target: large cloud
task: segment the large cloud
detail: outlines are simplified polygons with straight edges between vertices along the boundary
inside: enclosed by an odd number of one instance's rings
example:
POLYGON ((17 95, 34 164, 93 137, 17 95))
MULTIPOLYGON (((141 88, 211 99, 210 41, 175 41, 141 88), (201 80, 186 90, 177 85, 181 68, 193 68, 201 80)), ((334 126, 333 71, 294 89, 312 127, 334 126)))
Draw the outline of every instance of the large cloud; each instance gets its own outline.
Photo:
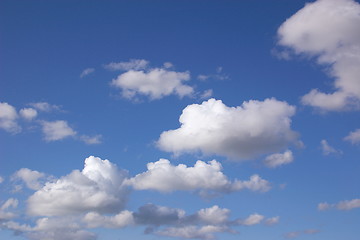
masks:
POLYGON ((236 107, 229 107, 223 104, 221 100, 210 99, 200 104, 195 104, 187 106, 184 110, 179 120, 181 124, 180 128, 163 132, 160 137, 157 143, 160 149, 177 154, 200 151, 205 154, 213 154, 226 156, 232 159, 239 160, 250 159, 265 154, 277 152, 286 148, 290 143, 294 143, 297 139, 297 135, 291 128, 291 118, 295 112, 295 107, 283 102, 272 98, 261 101, 252 100, 244 103, 240 106, 236 107))
POLYGON ((329 73, 335 80, 334 85, 335 91, 332 93, 323 93, 316 89, 312 90, 302 98, 302 103, 308 105, 324 110, 329 110, 338 111, 350 109, 359 109, 360 105, 360 30, 360 4, 352 0, 319 0, 313 3, 306 4, 306 6, 288 19, 278 28, 279 44, 290 48, 294 50, 296 54, 306 54, 317 57, 319 64, 324 64, 330 67, 329 73))
POLYGON ((28 213, 32 215, 43 216, 51 216, 75 214, 94 211, 95 212, 103 213, 110 212, 110 213, 117 212, 124 207, 127 199, 127 188, 122 185, 127 173, 120 170, 113 164, 107 160, 102 160, 96 157, 90 156, 85 161, 85 165, 82 171, 75 170, 71 173, 57 180, 51 182, 47 182, 44 187, 33 194, 28 200, 28 213))
POLYGON ((146 190, 144 189, 157 190, 163 192, 170 192, 180 190, 188 190, 192 191, 197 190, 207 190, 221 192, 229 192, 247 189, 254 191, 268 191, 270 188, 270 183, 256 175, 251 176, 250 180, 246 181, 242 181, 236 180, 232 182, 222 173, 222 167, 220 163, 214 160, 207 163, 199 160, 195 163, 194 167, 189 167, 183 164, 180 164, 176 166, 170 164, 170 161, 165 159, 158 160, 160 161, 148 163, 147 166, 148 170, 146 172, 139 174, 132 178, 127 180, 126 184, 130 185, 139 190, 146 190))

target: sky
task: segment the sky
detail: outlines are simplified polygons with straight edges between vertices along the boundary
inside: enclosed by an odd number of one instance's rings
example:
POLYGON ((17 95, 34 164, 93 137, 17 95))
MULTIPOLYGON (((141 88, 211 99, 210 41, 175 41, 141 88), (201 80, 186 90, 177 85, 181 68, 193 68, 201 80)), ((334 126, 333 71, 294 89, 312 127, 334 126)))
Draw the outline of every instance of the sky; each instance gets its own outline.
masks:
POLYGON ((3 0, 0 4, 0 239, 29 240, 92 240, 135 239, 144 240, 165 239, 277 240, 282 239, 335 240, 339 239, 358 240, 360 216, 360 2, 353 0, 318 0, 314 1, 286 0, 261 1, 201 0, 168 1, 164 0, 85 1, 3 0))

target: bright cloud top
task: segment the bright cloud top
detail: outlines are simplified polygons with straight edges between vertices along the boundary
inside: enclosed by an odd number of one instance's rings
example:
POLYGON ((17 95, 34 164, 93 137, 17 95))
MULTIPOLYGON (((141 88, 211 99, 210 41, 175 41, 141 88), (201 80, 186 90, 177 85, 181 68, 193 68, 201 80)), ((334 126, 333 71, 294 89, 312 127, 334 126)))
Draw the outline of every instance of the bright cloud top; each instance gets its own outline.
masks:
POLYGON ((297 141, 297 135, 291 128, 291 118, 295 113, 295 107, 272 98, 261 101, 252 100, 244 103, 240 106, 236 107, 229 107, 223 104, 221 100, 210 99, 200 104, 193 104, 186 107, 183 111, 179 119, 181 125, 178 129, 166 131, 161 134, 157 144, 160 149, 177 154, 200 151, 205 154, 212 154, 221 155, 236 160, 241 160, 254 158, 263 154, 267 154, 280 151, 288 146, 289 144, 297 141))
POLYGON ((145 60, 134 59, 129 62, 111 63, 105 66, 105 68, 113 70, 122 70, 127 72, 121 74, 115 79, 112 80, 111 85, 121 89, 122 96, 128 99, 135 99, 139 96, 146 96, 153 100, 162 98, 166 96, 174 94, 181 98, 185 96, 191 96, 194 91, 193 87, 185 84, 185 82, 190 80, 190 72, 178 72, 169 70, 166 66, 159 68, 148 68, 147 66, 149 62, 145 60))
POLYGON ((221 172, 222 168, 221 164, 214 160, 207 163, 198 160, 193 167, 188 167, 184 164, 180 164, 176 166, 170 164, 170 161, 163 159, 158 160, 160 161, 148 163, 147 166, 148 170, 145 172, 137 175, 130 179, 125 183, 132 186, 138 190, 155 190, 163 192, 170 192, 180 190, 194 191, 195 190, 208 190, 220 192, 230 192, 246 189, 263 192, 270 190, 270 183, 257 175, 252 175, 249 181, 242 181, 236 180, 232 182, 221 172))
POLYGON ((127 173, 116 168, 116 166, 107 160, 102 160, 96 157, 90 156, 85 161, 85 165, 82 171, 75 170, 71 173, 54 181, 47 182, 44 187, 33 194, 28 200, 28 210, 29 214, 39 216, 53 216, 71 214, 75 214, 93 211, 101 213, 108 212, 116 212, 124 207, 127 197, 127 188, 122 185, 127 173))
POLYGON ((284 22, 278 30, 279 44, 293 49, 298 55, 303 53, 318 57, 318 63, 323 64, 330 65, 330 75, 335 78, 334 87, 336 90, 332 93, 324 93, 314 89, 302 97, 302 104, 309 105, 323 110, 332 111, 338 111, 350 109, 359 109, 360 105, 360 30, 360 4, 352 0, 319 0, 313 3, 309 3, 302 9, 284 22))

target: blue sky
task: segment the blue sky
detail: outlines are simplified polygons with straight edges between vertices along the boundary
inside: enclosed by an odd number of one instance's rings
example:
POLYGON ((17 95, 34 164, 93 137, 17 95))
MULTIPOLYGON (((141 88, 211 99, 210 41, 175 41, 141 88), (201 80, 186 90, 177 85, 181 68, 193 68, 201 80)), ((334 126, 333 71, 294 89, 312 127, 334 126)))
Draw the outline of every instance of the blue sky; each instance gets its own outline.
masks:
POLYGON ((331 239, 358 240, 360 215, 359 113, 360 105, 360 2, 352 0, 332 0, 302 1, 292 0, 258 1, 4 1, 0 4, 0 239, 101 239, 243 239, 247 240, 310 239, 316 240, 331 239))

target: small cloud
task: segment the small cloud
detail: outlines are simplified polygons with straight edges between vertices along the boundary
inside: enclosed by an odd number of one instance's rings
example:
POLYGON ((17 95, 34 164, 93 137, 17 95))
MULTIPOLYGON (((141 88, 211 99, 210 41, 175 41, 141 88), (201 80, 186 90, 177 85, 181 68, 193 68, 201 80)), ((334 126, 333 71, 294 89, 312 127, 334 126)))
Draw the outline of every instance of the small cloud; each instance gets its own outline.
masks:
POLYGON ((80 78, 82 78, 94 72, 96 70, 93 68, 86 68, 85 71, 84 69, 80 75, 80 78))
POLYGON ((166 62, 163 64, 164 68, 168 68, 166 69, 171 68, 174 66, 171 62, 170 62, 166 62))
POLYGON ((1 175, 0 178, 0 185, 4 180, 4 179, 1 175))
POLYGON ((278 216, 270 218, 269 218, 265 220, 265 224, 269 226, 274 225, 278 223, 279 223, 280 217, 278 216))
POLYGON ((18 115, 15 108, 9 104, 5 102, 0 102, 0 128, 4 129, 4 130, 13 134, 16 134, 20 132, 21 131, 21 127, 18 125, 17 121, 18 115))
POLYGON ((290 232, 285 234, 284 237, 288 239, 296 238, 302 235, 311 235, 316 234, 320 232, 320 230, 314 229, 307 229, 302 231, 298 231, 290 232))
POLYGON ((81 137, 80 135, 80 140, 87 144, 91 145, 96 144, 100 144, 101 142, 102 135, 98 135, 92 136, 82 135, 81 137))
POLYGON ((35 103, 30 103, 29 105, 36 109, 36 110, 45 112, 49 112, 55 110, 53 111, 57 111, 61 110, 61 107, 59 106, 50 104, 46 102, 37 102, 35 103))
POLYGON ((321 143, 321 147, 323 154, 323 155, 338 154, 342 154, 342 151, 341 150, 337 150, 331 146, 329 145, 327 141, 323 139, 320 143, 321 143))
POLYGON ((265 160, 264 161, 265 165, 270 168, 275 168, 279 166, 293 162, 294 157, 293 156, 292 151, 288 150, 283 153, 278 153, 267 156, 265 160))
MULTIPOLYGON (((15 172, 11 178, 12 181, 20 180, 23 181, 28 188, 34 190, 38 190, 44 185, 38 181, 45 177, 45 174, 40 172, 31 170, 27 168, 23 168, 15 172)), ((21 185, 16 185, 16 192, 20 190, 19 187, 21 185)))
POLYGON ((213 93, 213 90, 212 89, 208 89, 206 90, 200 95, 200 99, 210 99, 208 98, 212 97, 213 93))
POLYGON ((34 120, 32 119, 36 118, 38 113, 37 112, 34 108, 24 108, 19 111, 21 112, 19 112, 21 117, 29 121, 34 120))
POLYGON ((74 137, 77 133, 70 127, 66 121, 61 120, 57 120, 52 122, 44 121, 41 122, 42 126, 42 130, 46 141, 54 141, 61 140, 68 137, 74 137))
POLYGON ((353 144, 359 144, 360 142, 360 129, 356 129, 356 130, 349 133, 348 136, 345 137, 344 140, 347 141, 351 142, 353 144))
POLYGON ((209 75, 205 75, 201 74, 197 76, 197 79, 202 80, 200 81, 204 81, 207 80, 210 76, 209 75))
MULTIPOLYGON (((130 61, 126 62, 113 62, 104 65, 104 68, 111 71, 123 71, 136 70, 134 71, 142 70, 146 69, 149 63, 149 61, 142 59, 130 59, 130 61)), ((165 62, 164 65, 165 67, 165 62)))
POLYGON ((335 208, 339 210, 351 210, 355 208, 360 208, 360 199, 354 199, 350 200, 347 200, 341 201, 335 204, 328 204, 327 202, 321 203, 318 204, 318 210, 322 211, 327 210, 334 208, 335 208))

